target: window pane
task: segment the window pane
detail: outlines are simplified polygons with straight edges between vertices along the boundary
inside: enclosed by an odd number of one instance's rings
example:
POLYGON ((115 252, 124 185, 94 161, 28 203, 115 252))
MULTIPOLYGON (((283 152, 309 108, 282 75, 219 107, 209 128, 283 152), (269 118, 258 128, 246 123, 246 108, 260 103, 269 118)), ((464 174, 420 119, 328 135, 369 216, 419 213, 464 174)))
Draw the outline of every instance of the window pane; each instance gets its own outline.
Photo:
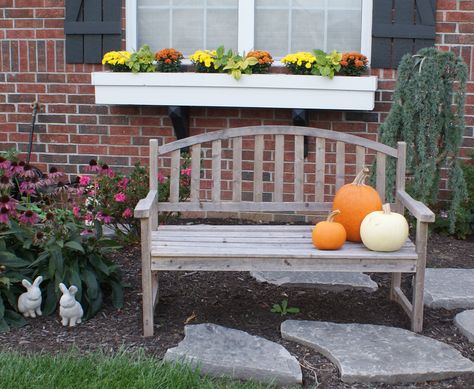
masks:
POLYGON ((148 43, 154 52, 166 47, 173 47, 181 51, 186 56, 199 49, 214 49, 222 43, 228 48, 237 49, 238 0, 138 0, 137 28, 138 46, 148 43))
POLYGON ((274 57, 281 57, 291 52, 302 51, 310 51, 317 48, 327 51, 338 50, 343 51, 360 50, 362 10, 362 0, 255 0, 255 49, 268 49, 274 57))

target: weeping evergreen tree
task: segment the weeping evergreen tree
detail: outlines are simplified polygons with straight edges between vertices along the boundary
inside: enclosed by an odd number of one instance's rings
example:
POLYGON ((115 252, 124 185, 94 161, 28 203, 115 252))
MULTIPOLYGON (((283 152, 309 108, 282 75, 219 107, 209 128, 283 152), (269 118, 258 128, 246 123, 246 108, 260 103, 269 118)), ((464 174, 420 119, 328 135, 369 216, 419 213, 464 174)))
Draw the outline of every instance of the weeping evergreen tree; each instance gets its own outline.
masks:
MULTIPOLYGON (((380 141, 395 148, 397 141, 405 141, 407 145, 407 173, 412 176, 407 184, 407 191, 416 199, 430 205, 436 204, 439 191, 440 173, 442 168, 446 168, 448 173, 448 188, 451 192, 449 215, 450 232, 454 232, 457 211, 466 197, 466 186, 458 155, 464 132, 464 109, 465 89, 468 71, 465 63, 451 52, 440 52, 433 48, 424 48, 415 55, 406 54, 402 59, 398 71, 398 78, 392 107, 386 121, 379 129, 380 141)), ((390 160, 387 169, 387 194, 393 194, 395 170, 395 161, 390 160)))

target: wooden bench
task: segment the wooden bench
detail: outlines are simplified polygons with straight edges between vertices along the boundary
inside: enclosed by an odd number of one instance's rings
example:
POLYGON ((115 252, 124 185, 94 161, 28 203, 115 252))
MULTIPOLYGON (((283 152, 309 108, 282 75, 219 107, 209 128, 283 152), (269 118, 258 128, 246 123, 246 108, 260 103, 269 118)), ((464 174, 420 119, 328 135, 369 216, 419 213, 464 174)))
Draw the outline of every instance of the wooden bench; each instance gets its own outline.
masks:
POLYGON ((150 140, 150 191, 145 199, 140 200, 135 209, 135 217, 141 219, 143 314, 144 336, 152 336, 154 329, 154 311, 158 298, 158 271, 319 271, 370 272, 392 272, 390 298, 400 304, 411 320, 411 330, 421 332, 423 323, 423 296, 428 224, 434 221, 434 214, 423 204, 415 200, 405 192, 405 172, 406 144, 399 141, 397 149, 357 136, 314 128, 287 126, 258 126, 227 129, 194 136, 159 146, 157 140, 150 140), (158 225, 158 212, 263 212, 327 213, 331 208, 331 202, 325 200, 365 166, 368 152, 377 160, 376 187, 381 197, 385 198, 385 173, 387 157, 396 158, 396 201, 391 208, 403 213, 406 208, 416 219, 416 245, 409 241, 398 252, 386 253, 369 251, 361 244, 347 242, 340 251, 321 251, 314 248, 311 242, 311 225, 220 225, 158 225), (191 155, 191 193, 188 201, 179 201, 181 148, 189 148, 191 155), (170 174, 170 201, 158 203, 158 166, 165 166, 165 161, 159 161, 164 155, 170 174), (206 200, 199 196, 207 191, 200 188, 202 155, 207 150, 211 187, 206 200), (242 201, 243 185, 242 172, 247 170, 253 165, 253 201, 242 201), (412 303, 406 296, 401 288, 401 273, 414 273, 412 303), (309 136, 312 155, 311 162, 304 159, 304 138, 309 136), (293 190, 288 194, 288 183, 283 181, 288 170, 294 175, 293 190), (222 201, 221 190, 224 183, 227 190, 232 190, 232 199, 222 201), (268 191, 268 183, 273 189, 271 202, 263 201, 263 193, 268 191), (273 179, 264 183, 262 176, 269 168, 273 179), (221 180, 223 164, 226 169, 227 182, 221 180), (294 160, 288 161, 288 151, 289 147, 294 153, 294 160), (308 184, 306 168, 314 175, 308 184), (345 177, 348 166, 352 168, 352 175, 345 177), (313 193, 305 194, 309 184, 313 193), (255 149, 250 154, 246 149, 251 146, 255 149), (248 161, 249 155, 253 157, 253 162, 248 161), (346 154, 346 148, 353 152, 346 154))

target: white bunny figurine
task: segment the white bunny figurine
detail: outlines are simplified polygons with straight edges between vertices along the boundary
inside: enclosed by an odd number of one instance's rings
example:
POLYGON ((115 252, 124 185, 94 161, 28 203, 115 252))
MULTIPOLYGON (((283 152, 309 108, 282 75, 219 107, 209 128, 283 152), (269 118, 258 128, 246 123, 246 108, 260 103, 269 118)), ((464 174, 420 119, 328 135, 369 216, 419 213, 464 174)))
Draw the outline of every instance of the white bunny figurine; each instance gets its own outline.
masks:
POLYGON ((42 298, 41 291, 39 286, 43 279, 43 276, 37 276, 32 285, 28 280, 24 279, 22 280, 22 284, 27 290, 27 292, 21 294, 18 299, 18 310, 22 313, 24 317, 31 317, 35 319, 36 315, 42 316, 41 308, 42 298))
POLYGON ((78 290, 77 286, 71 285, 68 290, 63 283, 59 283, 59 287, 63 294, 60 300, 60 311, 59 311, 62 321, 62 325, 65 326, 69 325, 71 327, 75 326, 75 325, 80 323, 83 315, 83 310, 79 302, 75 300, 75 295, 78 290))

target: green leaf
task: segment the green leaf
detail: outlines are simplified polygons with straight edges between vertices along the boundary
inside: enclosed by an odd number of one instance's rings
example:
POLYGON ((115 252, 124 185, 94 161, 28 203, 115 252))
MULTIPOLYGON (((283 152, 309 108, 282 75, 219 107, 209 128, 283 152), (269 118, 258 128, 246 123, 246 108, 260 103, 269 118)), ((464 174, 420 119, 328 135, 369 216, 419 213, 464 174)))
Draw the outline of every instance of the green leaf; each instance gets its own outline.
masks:
POLYGON ((78 251, 84 254, 86 254, 85 253, 84 249, 82 245, 76 241, 69 241, 65 243, 64 246, 76 251, 78 251))
POLYGON ((0 264, 7 266, 5 267, 14 268, 18 268, 27 267, 30 263, 18 257, 14 254, 8 251, 4 251, 0 252, 0 264))
POLYGON ((103 273, 108 276, 111 272, 110 269, 102 259, 97 255, 94 254, 90 255, 89 260, 93 267, 97 270, 103 273))
POLYGON ((12 310, 7 310, 5 313, 5 319, 11 328, 18 328, 26 325, 28 323, 27 322, 24 317, 20 314, 12 310))
POLYGON ((87 269, 84 269, 81 273, 80 275, 82 280, 83 280, 87 287, 87 291, 88 297, 89 295, 91 299, 95 299, 99 296, 100 287, 96 277, 95 273, 87 269))
POLYGON ((3 332, 8 332, 10 329, 6 321, 4 320, 6 319, 0 318, 0 333, 3 332))
POLYGON ((45 303, 43 309, 43 314, 45 315, 49 315, 53 313, 55 311, 57 303, 59 299, 56 293, 54 282, 49 282, 47 287, 45 303))
POLYGON ((119 309, 123 307, 124 301, 124 289, 122 285, 118 282, 114 281, 110 281, 110 285, 112 289, 112 302, 114 306, 114 307, 119 309))
POLYGON ((289 300, 285 299, 283 301, 282 299, 281 306, 283 311, 287 311, 286 310, 288 306, 288 301, 289 300))
POLYGON ((291 307, 287 309, 287 312, 290 313, 299 313, 300 311, 300 309, 296 307, 291 307))
POLYGON ((3 300, 0 294, 0 318, 3 318, 5 313, 5 308, 3 300))
POLYGON ((271 312, 281 313, 282 311, 282 309, 280 305, 278 304, 274 304, 271 310, 271 312))

